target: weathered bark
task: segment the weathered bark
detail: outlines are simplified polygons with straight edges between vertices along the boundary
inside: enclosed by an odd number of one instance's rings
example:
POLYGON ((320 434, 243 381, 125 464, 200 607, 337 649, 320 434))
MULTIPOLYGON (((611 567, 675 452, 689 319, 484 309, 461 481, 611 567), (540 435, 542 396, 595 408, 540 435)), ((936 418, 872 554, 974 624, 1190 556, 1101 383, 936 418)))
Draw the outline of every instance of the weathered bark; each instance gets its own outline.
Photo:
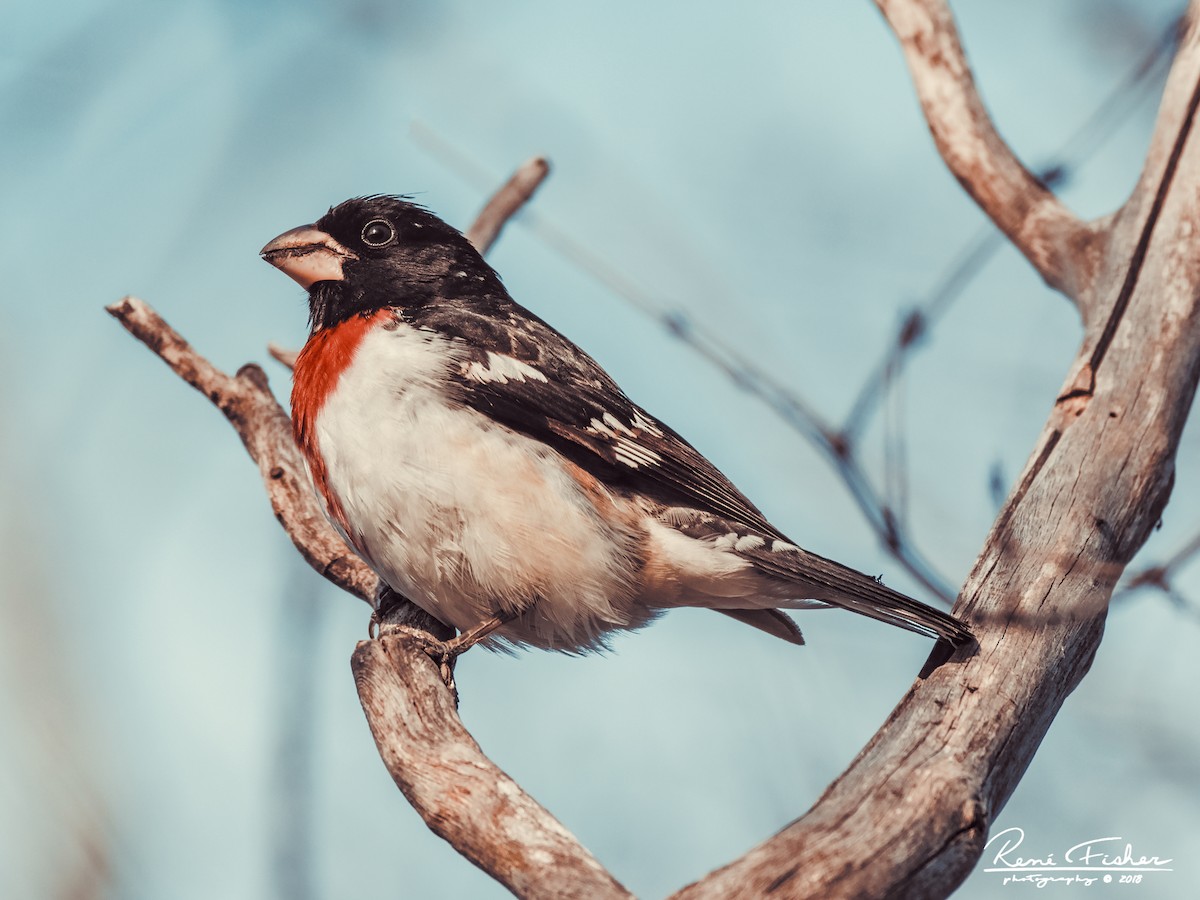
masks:
MULTIPOLYGON (((1200 144, 1191 132, 1200 81, 1200 52, 1193 14, 1169 80, 1146 169, 1132 197, 1114 219, 1088 227, 1097 237, 1088 253, 1049 252, 1066 234, 1079 232, 1054 205, 1019 225, 1027 233, 1015 241, 1053 284, 1074 288, 1086 329, 1084 341, 1031 458, 1003 509, 959 597, 955 612, 971 623, 980 644, 977 654, 961 653, 914 685, 858 758, 804 817, 746 855, 674 896, 691 900, 712 897, 935 897, 948 895, 970 872, 985 845, 988 827, 1009 798, 1062 703, 1087 672, 1099 644, 1112 588, 1157 521, 1171 491, 1177 442, 1193 402, 1200 367, 1200 144)), ((1015 212, 989 183, 1007 162, 964 158, 959 145, 937 140, 948 164, 1002 229, 1028 214, 1029 199, 1020 198, 1015 212)), ((880 0, 888 18, 906 28, 919 13, 949 23, 944 6, 931 0, 880 0)), ((905 52, 944 55, 947 47, 914 40, 905 52)), ((944 109, 936 97, 922 97, 927 115, 937 120, 944 109)))
POLYGON ((578 842, 565 828, 484 755, 458 718, 454 701, 437 671, 414 640, 402 632, 359 643, 353 655, 352 666, 359 694, 381 756, 398 787, 434 832, 452 844, 459 852, 518 896, 546 898, 626 898, 631 896, 578 842))
POLYGON ((1052 192, 1027 170, 999 135, 980 98, 964 54, 952 16, 944 0, 874 0, 900 41, 920 103, 935 142, 951 173, 1049 284, 1073 299, 1090 281, 1093 253, 1088 249, 1096 238, 1095 230, 1072 215, 1052 192))

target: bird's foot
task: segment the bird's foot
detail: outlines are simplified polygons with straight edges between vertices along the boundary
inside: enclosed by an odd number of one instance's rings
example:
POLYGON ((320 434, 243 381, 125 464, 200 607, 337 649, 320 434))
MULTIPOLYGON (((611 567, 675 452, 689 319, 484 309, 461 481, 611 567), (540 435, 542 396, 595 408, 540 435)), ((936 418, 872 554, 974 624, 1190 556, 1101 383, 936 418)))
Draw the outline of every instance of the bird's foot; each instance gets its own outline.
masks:
POLYGON ((377 589, 372 613, 369 624, 369 637, 375 639, 384 625, 404 625, 426 630, 438 638, 447 639, 454 635, 454 629, 430 615, 411 601, 381 581, 377 589))
POLYGON ((455 629, 432 616, 381 581, 376 592, 374 608, 370 618, 368 633, 372 640, 386 635, 402 633, 414 639, 437 664, 443 680, 451 691, 457 705, 458 697, 453 677, 453 659, 457 655, 447 643, 454 639, 455 629))
POLYGON ((440 676, 453 695, 457 707, 458 697, 453 671, 456 658, 487 637, 498 628, 515 618, 519 612, 503 612, 493 616, 470 629, 452 637, 454 630, 426 613, 390 588, 381 587, 377 595, 376 608, 371 617, 370 633, 373 639, 389 634, 403 633, 417 642, 425 653, 437 664, 440 676))
POLYGON ((427 633, 418 633, 418 639, 425 651, 438 666, 442 678, 455 697, 456 705, 458 697, 453 674, 454 664, 458 657, 487 637, 498 628, 515 618, 517 613, 499 613, 468 630, 448 640, 440 640, 427 633))
POLYGON ((440 640, 428 631, 413 626, 388 624, 381 629, 380 636, 403 634, 418 644, 423 652, 437 665, 440 677, 452 694, 457 707, 459 698, 453 672, 455 660, 466 649, 454 647, 458 637, 448 641, 440 640))

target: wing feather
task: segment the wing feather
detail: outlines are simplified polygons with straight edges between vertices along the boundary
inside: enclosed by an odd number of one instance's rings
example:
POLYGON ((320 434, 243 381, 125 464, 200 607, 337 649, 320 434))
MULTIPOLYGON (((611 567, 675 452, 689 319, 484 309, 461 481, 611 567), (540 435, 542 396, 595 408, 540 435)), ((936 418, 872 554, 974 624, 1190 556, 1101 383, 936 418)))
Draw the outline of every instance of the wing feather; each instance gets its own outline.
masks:
POLYGON ((611 377, 589 356, 534 315, 507 300, 484 313, 449 305, 432 305, 401 313, 411 324, 432 329, 461 342, 470 355, 459 371, 452 373, 458 400, 508 426, 555 448, 605 483, 644 493, 668 506, 685 504, 752 526, 769 536, 784 539, 763 515, 718 469, 673 430, 629 399, 611 377))

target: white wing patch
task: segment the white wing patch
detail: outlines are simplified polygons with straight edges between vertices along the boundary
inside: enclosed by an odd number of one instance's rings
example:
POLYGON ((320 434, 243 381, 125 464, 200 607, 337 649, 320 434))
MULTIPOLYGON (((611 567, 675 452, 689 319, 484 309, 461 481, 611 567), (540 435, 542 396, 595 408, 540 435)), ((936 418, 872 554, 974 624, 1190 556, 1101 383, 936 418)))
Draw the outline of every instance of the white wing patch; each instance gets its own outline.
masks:
POLYGON ((635 414, 632 425, 635 430, 647 432, 658 437, 662 437, 663 433, 656 423, 644 417, 640 411, 635 414))
POLYGON ((661 455, 639 443, 638 436, 641 431, 647 431, 660 436, 662 431, 639 415, 635 416, 632 428, 626 425, 611 413, 606 412, 599 418, 592 418, 587 429, 592 433, 611 440, 616 461, 632 468, 660 465, 662 461, 661 455))
POLYGON ((764 546, 766 542, 764 538, 757 535, 750 534, 743 536, 736 541, 733 550, 740 552, 747 552, 764 546))
POLYGON ((638 444, 635 439, 621 437, 616 439, 614 446, 614 451, 616 460, 632 468, 639 468, 643 466, 654 466, 660 464, 662 460, 661 456, 656 452, 638 444))
MULTIPOLYGON (((630 436, 634 436, 634 431, 623 423, 610 413, 606 412, 603 415, 603 424, 614 431, 630 436)), ((594 418, 592 421, 597 422, 594 418)))
POLYGON ((498 382, 506 384, 510 381, 537 381, 545 383, 549 380, 540 370, 518 359, 488 351, 486 363, 475 361, 463 366, 462 371, 464 376, 480 383, 498 382))

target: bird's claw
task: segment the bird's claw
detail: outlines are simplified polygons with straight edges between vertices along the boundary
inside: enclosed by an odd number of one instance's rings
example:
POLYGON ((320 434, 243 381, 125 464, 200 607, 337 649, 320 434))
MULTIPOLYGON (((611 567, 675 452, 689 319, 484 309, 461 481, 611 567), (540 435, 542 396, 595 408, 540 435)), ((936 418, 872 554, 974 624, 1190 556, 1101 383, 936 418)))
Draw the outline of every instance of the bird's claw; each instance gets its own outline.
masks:
POLYGON ((383 612, 385 606, 381 601, 372 615, 369 629, 382 637, 390 634, 403 633, 419 643, 424 651, 437 665, 443 681, 450 690, 457 706, 458 695, 453 674, 453 666, 457 657, 476 644, 484 640, 498 628, 519 615, 518 611, 502 611, 454 637, 454 630, 430 616, 408 601, 403 601, 403 606, 397 605, 383 612), (443 639, 420 627, 414 627, 410 618, 403 624, 395 620, 393 611, 415 611, 435 629, 446 629, 447 638, 443 639))
POLYGON ((467 648, 455 645, 455 640, 443 641, 420 629, 411 626, 391 624, 380 626, 372 616, 372 624, 380 637, 396 634, 402 634, 419 644, 422 650, 438 667, 439 675, 454 697, 456 707, 459 699, 453 672, 454 664, 458 655, 467 648))
POLYGON ((454 696, 456 705, 458 701, 458 695, 453 672, 455 662, 461 650, 455 647, 453 641, 449 642, 440 640, 427 633, 414 629, 414 636, 424 651, 438 667, 439 673, 443 681, 454 696))

